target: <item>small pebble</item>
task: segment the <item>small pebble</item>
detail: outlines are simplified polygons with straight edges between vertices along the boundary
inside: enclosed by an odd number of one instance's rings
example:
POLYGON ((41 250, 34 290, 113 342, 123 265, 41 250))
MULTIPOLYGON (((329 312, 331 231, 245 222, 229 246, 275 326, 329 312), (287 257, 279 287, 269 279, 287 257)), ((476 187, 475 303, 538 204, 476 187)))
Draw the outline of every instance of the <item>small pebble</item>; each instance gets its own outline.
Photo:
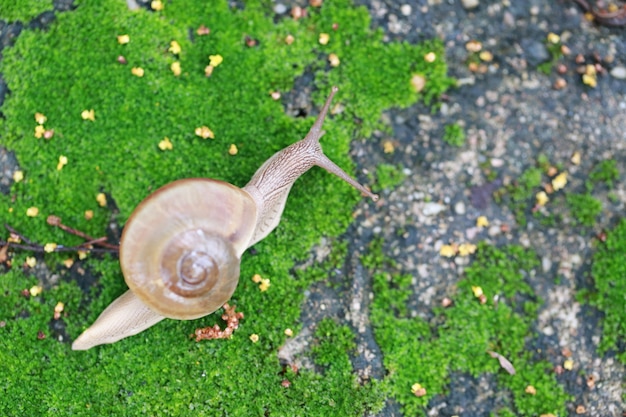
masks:
POLYGON ((626 67, 622 66, 619 66, 615 67, 610 71, 610 75, 615 78, 618 79, 622 80, 626 79, 626 67))
POLYGON ((280 15, 286 13, 287 11, 287 6, 281 3, 277 3, 274 7, 274 11, 275 13, 280 15))
POLYGON ((461 0, 462 6, 467 10, 476 8, 479 4, 479 0, 461 0))
POLYGON ((545 256, 543 257, 542 258, 542 271, 546 273, 550 271, 552 267, 552 262, 550 258, 546 256, 545 256))
POLYGON ((428 216, 433 216, 439 213, 444 210, 445 210, 446 206, 441 204, 432 202, 429 202, 424 204, 422 211, 423 215, 428 216))
POLYGON ((407 4, 405 4, 401 6, 401 12, 404 16, 408 16, 411 14, 412 10, 412 9, 411 5, 407 4))
POLYGON ((458 201, 454 206, 455 213, 459 215, 462 215, 466 213, 466 207, 464 202, 462 201, 458 201))

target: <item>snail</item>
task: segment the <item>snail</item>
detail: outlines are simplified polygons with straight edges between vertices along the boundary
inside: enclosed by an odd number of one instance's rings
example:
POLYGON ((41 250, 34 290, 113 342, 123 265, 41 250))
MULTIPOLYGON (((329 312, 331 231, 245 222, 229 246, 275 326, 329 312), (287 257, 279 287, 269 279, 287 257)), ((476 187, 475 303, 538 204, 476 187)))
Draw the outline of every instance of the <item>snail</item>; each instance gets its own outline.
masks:
POLYGON ((238 283, 240 258, 246 249, 263 239, 278 225, 290 190, 295 181, 313 166, 317 165, 338 176, 375 201, 379 198, 349 176, 323 153, 319 140, 324 134, 322 125, 338 87, 334 87, 306 137, 276 153, 259 168, 247 185, 241 188, 219 180, 204 178, 194 178, 177 180, 158 189, 139 204, 126 222, 120 242, 119 260, 121 269, 129 290, 111 303, 91 326, 84 331, 72 344, 72 350, 86 350, 98 345, 111 343, 136 334, 167 318, 182 320, 196 319, 211 314, 229 300, 238 283))

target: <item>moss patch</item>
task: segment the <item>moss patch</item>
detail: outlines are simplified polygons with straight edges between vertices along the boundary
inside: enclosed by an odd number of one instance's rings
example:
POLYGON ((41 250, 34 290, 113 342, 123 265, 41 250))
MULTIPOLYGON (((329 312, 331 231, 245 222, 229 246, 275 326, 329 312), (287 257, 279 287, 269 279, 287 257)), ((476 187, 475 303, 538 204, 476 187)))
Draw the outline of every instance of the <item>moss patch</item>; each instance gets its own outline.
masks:
POLYGON ((604 312, 605 316, 603 322, 603 337, 600 344, 600 351, 605 352, 613 349, 622 363, 626 364, 626 263, 624 263, 624 255, 626 251, 626 220, 622 220, 617 227, 607 234, 606 241, 599 245, 598 250, 594 256, 592 268, 592 275, 595 282, 596 292, 592 294, 591 303, 604 312))
POLYGON ((517 222, 521 226, 525 226, 527 222, 526 217, 526 213, 536 190, 541 184, 542 171, 536 167, 528 167, 519 177, 515 182, 501 190, 500 193, 503 197, 504 202, 509 204, 517 222))
MULTIPOLYGON (((585 186, 583 191, 570 189, 568 171, 565 167, 551 163, 545 155, 538 155, 536 166, 528 167, 519 177, 495 193, 496 200, 508 205, 512 211, 519 226, 523 226, 527 224, 529 213, 543 225, 549 227, 555 227, 563 222, 563 213, 569 213, 575 226, 592 227, 603 209, 601 200, 595 197, 603 190, 596 190, 597 186, 601 184, 610 189, 619 177, 616 161, 611 159, 600 161, 588 174, 584 182, 585 186)), ((618 201, 616 194, 608 193, 607 198, 611 201, 618 201)))
POLYGON ((451 146, 460 147, 464 145, 466 136, 462 126, 456 123, 452 124, 445 125, 443 139, 447 144, 451 146))
POLYGON ((376 183, 372 186, 375 191, 380 191, 386 189, 391 190, 401 184, 406 177, 401 165, 385 164, 379 164, 376 169, 375 180, 374 175, 368 176, 376 183))
POLYGON ((10 22, 16 21, 20 21, 24 23, 28 23, 33 18, 37 16, 43 12, 48 11, 53 9, 53 0, 15 0, 11 1, 2 1, 2 9, 0 12, 0 19, 10 22))
MULTIPOLYGON (((447 77, 442 44, 436 40, 419 45, 383 43, 381 31, 371 31, 368 10, 345 1, 327 1, 306 19, 274 18, 270 4, 247 1, 243 9, 230 9, 226 2, 166 1, 163 12, 128 11, 120 0, 82 0, 75 11, 60 14, 47 31, 25 30, 12 48, 4 50, 0 68, 11 92, 1 110, 6 118, 0 121, 2 144, 15 152, 25 179, 12 185, 10 196, 0 195, 2 218, 33 240, 74 245, 79 241, 45 224, 46 215, 57 214, 65 223, 95 236, 103 236, 111 219, 123 224, 139 201, 160 186, 178 178, 202 176, 244 185, 264 160, 283 147, 303 137, 311 126, 312 118, 292 119, 284 114, 282 103, 271 99, 269 92, 291 90, 295 78, 307 71, 314 73, 314 102, 319 105, 333 83, 341 87, 335 103, 346 109, 326 122, 322 144, 328 156, 350 172, 349 144, 355 132, 365 137, 377 126, 382 110, 392 106, 407 106, 421 99, 431 103, 453 82, 447 77), (47 116, 42 128, 54 132, 50 139, 35 138, 37 112, 47 116), (415 72, 427 78, 426 88, 417 95, 409 82, 415 72), (224 57, 208 79, 204 74, 211 54, 224 57), (210 127, 216 139, 202 139, 193 133, 200 126, 210 127), (341 64, 333 68, 326 61, 330 53, 338 54, 341 64), (203 24, 211 30, 210 36, 198 36, 195 30, 203 24), (101 208, 95 197, 105 192, 109 205, 101 208), (162 151, 158 145, 167 136, 173 149, 162 151), (94 109, 94 121, 81 118, 82 111, 94 109), (328 45, 318 43, 320 32, 331 35, 328 45), (29 207, 38 207, 39 216, 29 217, 24 214, 29 207), (170 66, 179 61, 182 73, 175 77, 170 66), (423 56, 433 51, 438 57, 434 62, 426 62, 423 56), (178 54, 168 50, 174 40, 182 47, 178 54), (227 153, 232 143, 240 150, 235 157, 227 153), (130 43, 119 44, 118 35, 129 35, 130 43), (132 75, 131 68, 143 68, 143 77, 132 75), (85 210, 94 210, 94 219, 86 220, 85 210), (257 40, 255 47, 246 45, 246 37, 257 40), (295 38, 290 46, 284 41, 289 33, 295 38), (67 164, 57 169, 61 157, 67 157, 67 164)), ((319 273, 298 281, 289 275, 295 261, 306 257, 311 246, 323 235, 335 236, 346 229, 358 193, 321 170, 313 170, 295 183, 280 227, 242 259, 240 284, 232 300, 247 315, 231 340, 196 343, 186 338, 195 328, 221 323, 218 313, 193 322, 166 320, 139 335, 85 352, 70 352, 69 340, 86 328, 112 300, 126 289, 116 259, 95 257, 76 262, 71 271, 55 265, 68 256, 48 255, 37 258, 56 270, 61 282, 45 285, 42 295, 27 298, 19 294, 39 282, 30 269, 21 267, 26 255, 17 254, 11 270, 0 276, 1 314, 0 362, 7 365, 0 379, 3 394, 0 409, 2 415, 88 414, 209 415, 357 415, 380 406, 382 387, 375 383, 357 384, 346 356, 350 343, 334 344, 323 340, 350 339, 343 329, 321 324, 318 359, 323 366, 328 354, 334 358, 323 374, 311 371, 291 373, 280 365, 275 352, 285 342, 284 328, 297 328, 303 286, 325 277, 319 273), (250 279, 255 272, 271 280, 270 290, 262 293, 250 279), (85 295, 77 284, 91 274, 99 281, 85 295), (66 303, 60 320, 52 318, 57 301, 66 303), (251 334, 260 335, 257 344, 248 339, 251 334), (289 388, 282 387, 285 377, 292 382, 289 388)))
MULTIPOLYGON (((500 388, 511 393, 512 401, 508 408, 515 410, 515 415, 532 416, 543 414, 566 415, 565 403, 569 398, 548 370, 551 366, 548 362, 529 353, 525 348, 533 334, 532 326, 540 300, 534 299, 531 289, 525 281, 525 275, 538 265, 536 254, 516 246, 498 249, 481 243, 474 261, 466 270, 465 277, 459 282, 457 292, 449 294, 454 303, 448 308, 435 308, 437 326, 432 326, 421 318, 408 316, 405 304, 411 292, 410 287, 411 278, 397 273, 374 272, 375 295, 371 315, 376 338, 383 352, 385 366, 389 372, 389 382, 393 395, 402 405, 405 415, 426 415, 425 407, 433 397, 445 392, 451 371, 468 372, 475 376, 484 373, 496 374, 500 388), (489 355, 488 351, 497 352, 511 361, 516 369, 516 375, 510 375, 499 367, 498 361, 489 355), (418 398, 410 388, 417 383, 426 389, 426 394, 418 398), (475 295, 478 287, 487 298, 482 304, 475 295), (530 395, 524 391, 529 384, 536 388, 536 395, 530 395)), ((503 415, 510 411, 503 410, 503 415)))
POLYGON ((566 199, 572 215, 579 224, 586 226, 593 226, 597 217, 602 211, 602 205, 600 201, 588 194, 567 194, 566 199))

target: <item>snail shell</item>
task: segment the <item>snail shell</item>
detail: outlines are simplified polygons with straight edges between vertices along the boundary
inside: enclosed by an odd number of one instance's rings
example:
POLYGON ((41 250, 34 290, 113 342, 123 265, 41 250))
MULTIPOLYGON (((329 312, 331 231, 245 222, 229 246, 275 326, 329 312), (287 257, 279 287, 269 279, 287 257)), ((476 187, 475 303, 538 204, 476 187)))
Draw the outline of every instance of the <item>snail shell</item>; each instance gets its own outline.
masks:
POLYGON ((202 317, 216 310, 229 300, 238 283, 240 258, 247 247, 255 229, 257 209, 254 202, 248 193, 226 182, 210 179, 195 178, 175 181, 159 189, 139 204, 126 223, 120 244, 120 263, 127 285, 148 307, 164 317, 187 320, 202 317))

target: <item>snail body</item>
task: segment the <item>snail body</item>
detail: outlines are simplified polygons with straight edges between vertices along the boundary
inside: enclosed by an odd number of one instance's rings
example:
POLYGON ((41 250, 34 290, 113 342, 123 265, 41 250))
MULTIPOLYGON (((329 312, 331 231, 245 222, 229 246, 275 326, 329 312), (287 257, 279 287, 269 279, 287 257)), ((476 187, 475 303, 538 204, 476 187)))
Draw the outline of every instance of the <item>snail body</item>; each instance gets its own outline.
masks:
POLYGON ((376 200, 376 196, 349 176, 323 154, 319 140, 324 133, 322 125, 337 87, 333 87, 327 100, 311 129, 305 138, 277 152, 260 167, 246 186, 239 188, 219 180, 199 178, 177 180, 158 189, 139 204, 126 223, 120 243, 120 265, 129 290, 109 305, 92 325, 77 338, 72 345, 73 350, 85 350, 101 344, 112 343, 145 330, 165 318, 184 320, 196 319, 212 313, 229 300, 238 283, 240 259, 245 250, 267 236, 279 223, 290 189, 296 180, 313 166, 317 165, 340 177, 368 196, 376 200))

